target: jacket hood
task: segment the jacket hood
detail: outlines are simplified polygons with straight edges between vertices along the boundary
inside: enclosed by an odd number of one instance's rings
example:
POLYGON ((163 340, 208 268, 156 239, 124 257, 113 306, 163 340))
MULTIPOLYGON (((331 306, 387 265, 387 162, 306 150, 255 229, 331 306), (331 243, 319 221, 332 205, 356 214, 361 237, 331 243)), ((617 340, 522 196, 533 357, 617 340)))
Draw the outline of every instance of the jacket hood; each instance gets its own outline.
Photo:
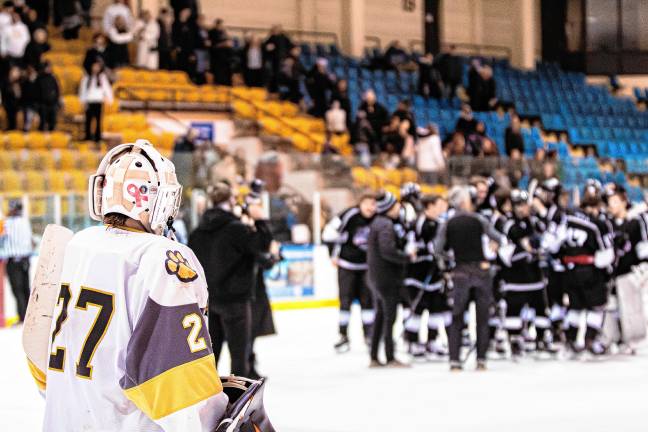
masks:
POLYGON ((206 210, 204 214, 199 225, 199 229, 210 231, 216 231, 220 229, 231 222, 239 220, 234 214, 226 210, 217 207, 206 210))

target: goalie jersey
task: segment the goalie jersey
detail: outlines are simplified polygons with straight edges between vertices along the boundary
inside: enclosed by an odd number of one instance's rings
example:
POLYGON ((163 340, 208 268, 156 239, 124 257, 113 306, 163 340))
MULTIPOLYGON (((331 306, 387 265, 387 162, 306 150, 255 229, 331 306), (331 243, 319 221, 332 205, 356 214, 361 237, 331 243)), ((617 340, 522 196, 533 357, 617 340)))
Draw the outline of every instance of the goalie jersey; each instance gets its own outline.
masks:
POLYGON ((222 390, 207 329, 202 311, 207 305, 207 289, 202 268, 189 248, 161 236, 118 227, 92 227, 77 233, 66 248, 59 295, 51 327, 49 368, 44 373, 29 365, 47 399, 43 431, 192 431, 213 430, 218 420, 209 418, 215 412, 210 407, 222 390))

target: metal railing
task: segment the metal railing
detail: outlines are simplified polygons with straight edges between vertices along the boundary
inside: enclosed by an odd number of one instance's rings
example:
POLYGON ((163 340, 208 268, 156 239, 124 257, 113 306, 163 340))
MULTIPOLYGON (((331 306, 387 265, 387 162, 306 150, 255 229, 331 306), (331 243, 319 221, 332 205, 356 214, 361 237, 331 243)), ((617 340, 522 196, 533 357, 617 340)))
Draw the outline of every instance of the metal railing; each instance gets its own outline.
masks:
MULTIPOLYGON (((451 47, 455 47, 455 53, 471 56, 479 56, 500 58, 504 58, 510 60, 512 56, 512 52, 511 48, 504 46, 484 44, 476 44, 457 42, 444 42, 441 46, 441 51, 448 51, 451 47)), ((418 39, 409 40, 409 47, 411 51, 425 52, 425 46, 423 41, 418 39)))

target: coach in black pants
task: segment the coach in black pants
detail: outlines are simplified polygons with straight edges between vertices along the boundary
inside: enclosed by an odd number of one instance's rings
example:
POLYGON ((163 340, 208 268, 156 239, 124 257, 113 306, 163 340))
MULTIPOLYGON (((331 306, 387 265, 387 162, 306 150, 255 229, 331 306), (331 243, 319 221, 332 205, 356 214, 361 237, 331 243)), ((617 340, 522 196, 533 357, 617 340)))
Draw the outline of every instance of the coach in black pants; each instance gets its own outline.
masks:
POLYGON ((485 234, 493 240, 501 244, 506 243, 506 238, 493 229, 486 219, 474 212, 474 207, 468 187, 455 187, 450 194, 450 203, 457 211, 440 229, 435 240, 435 250, 441 252, 452 249, 456 265, 452 277, 454 289, 450 296, 453 302, 452 321, 449 331, 449 345, 451 370, 461 370, 460 353, 464 314, 470 301, 473 289, 476 304, 478 369, 484 370, 489 340, 489 312, 493 303, 492 290, 492 282, 489 271, 489 264, 484 255, 482 237, 485 234))
POLYGON ((32 233, 30 224, 28 218, 24 217, 22 213, 22 205, 20 201, 12 201, 9 205, 9 209, 8 216, 4 223, 5 250, 7 258, 6 270, 10 285, 16 301, 17 311, 19 316, 20 322, 24 321, 30 293, 30 282, 29 278, 30 258, 32 251, 32 233))
POLYGON ((210 199, 214 206, 205 212, 197 229, 190 234, 189 245, 195 253, 205 272, 209 294, 209 332, 217 364, 223 343, 227 342, 231 358, 231 374, 247 377, 249 373, 249 363, 251 343, 251 303, 253 296, 256 272, 256 256, 257 250, 251 227, 245 224, 232 212, 234 201, 230 185, 220 182, 209 191, 210 199))
POLYGON ((400 208, 400 204, 391 193, 385 192, 376 199, 376 209, 378 214, 371 223, 367 249, 368 283, 374 294, 376 312, 371 343, 371 362, 370 367, 408 367, 394 358, 393 328, 396 318, 397 308, 402 288, 405 266, 409 259, 398 247, 394 225, 398 218, 400 208), (385 366, 380 362, 378 356, 378 350, 380 342, 384 338, 386 361, 385 366))

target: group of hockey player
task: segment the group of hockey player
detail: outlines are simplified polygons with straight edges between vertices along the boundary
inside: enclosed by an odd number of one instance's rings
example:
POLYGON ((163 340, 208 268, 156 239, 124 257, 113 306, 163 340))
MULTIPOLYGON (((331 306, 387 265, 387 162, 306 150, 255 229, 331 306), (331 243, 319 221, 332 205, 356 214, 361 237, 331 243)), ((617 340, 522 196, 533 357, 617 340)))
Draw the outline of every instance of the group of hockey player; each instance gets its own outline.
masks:
MULTIPOLYGON (((612 353, 634 353, 628 334, 632 329, 625 328, 615 307, 618 282, 635 271, 640 263, 648 260, 648 216, 645 203, 631 205, 623 186, 615 184, 603 185, 595 180, 589 180, 582 191, 567 191, 556 178, 531 183, 528 189, 510 189, 499 186, 492 178, 476 177, 471 179, 468 188, 476 216, 485 221, 507 240, 498 246, 483 235, 483 255, 492 280, 492 303, 489 322, 490 332, 489 357, 517 359, 530 353, 551 357, 559 354, 573 357, 590 356, 599 357, 612 353)), ((437 250, 439 230, 457 211, 444 197, 436 195, 422 196, 419 185, 409 183, 402 186, 400 215, 394 226, 402 253, 410 261, 403 268, 402 285, 399 289, 403 314, 404 339, 409 353, 415 359, 444 359, 449 353, 441 333, 447 334, 453 319, 453 250, 437 250)), ((340 309, 339 322, 340 340, 334 347, 339 353, 349 350, 348 328, 352 303, 357 299, 361 305, 364 334, 369 342, 374 314, 373 294, 367 283, 366 249, 371 223, 376 213, 376 196, 367 193, 361 197, 357 206, 347 209, 326 226, 322 238, 332 245, 332 259, 338 270, 340 309)), ((467 310, 464 315, 464 345, 469 353, 472 345, 468 324, 470 315, 467 310)), ((640 299, 625 298, 626 302, 640 299)))

